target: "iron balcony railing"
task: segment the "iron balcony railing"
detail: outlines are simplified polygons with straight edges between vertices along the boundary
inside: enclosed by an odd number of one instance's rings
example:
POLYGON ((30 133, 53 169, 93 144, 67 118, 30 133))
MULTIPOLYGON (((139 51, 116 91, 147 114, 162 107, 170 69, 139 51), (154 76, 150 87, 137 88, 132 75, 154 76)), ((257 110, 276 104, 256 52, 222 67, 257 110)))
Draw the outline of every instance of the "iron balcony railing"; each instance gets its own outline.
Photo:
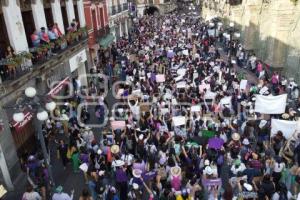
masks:
POLYGON ((0 79, 2 84, 11 81, 18 79, 29 72, 33 70, 37 67, 52 59, 55 59, 55 57, 62 54, 75 45, 76 45, 87 39, 87 33, 86 28, 82 28, 77 31, 68 33, 55 41, 51 42, 47 44, 40 44, 38 47, 30 48, 29 52, 22 52, 14 55, 8 58, 4 58, 0 60, 0 79))
POLYGON ((128 9, 128 3, 124 3, 123 6, 123 11, 129 10, 128 9))

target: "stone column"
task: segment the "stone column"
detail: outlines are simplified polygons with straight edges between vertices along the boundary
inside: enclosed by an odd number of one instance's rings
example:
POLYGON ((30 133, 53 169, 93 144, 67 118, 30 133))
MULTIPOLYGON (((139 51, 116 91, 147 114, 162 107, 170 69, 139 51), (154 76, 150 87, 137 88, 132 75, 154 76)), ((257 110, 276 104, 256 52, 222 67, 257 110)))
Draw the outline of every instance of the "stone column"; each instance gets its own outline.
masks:
POLYGON ((51 3, 51 7, 54 23, 57 23, 62 33, 64 34, 65 32, 63 21, 62 15, 61 8, 60 0, 55 0, 51 3))
POLYGON ((43 27, 47 28, 47 24, 45 16, 44 8, 42 0, 36 0, 36 2, 32 4, 31 3, 32 10, 35 26, 35 28, 39 31, 41 27, 43 27))
POLYGON ((125 22, 125 33, 128 38, 128 19, 126 17, 125 22))
POLYGON ((75 14, 74 9, 73 0, 66 0, 66 8, 68 20, 69 25, 68 23, 68 27, 74 18, 75 20, 75 14))
POLYGON ((85 27, 86 25, 85 16, 84 9, 83 0, 78 0, 77 2, 77 6, 79 18, 80 27, 85 27))
POLYGON ((28 45, 25 32, 23 21, 20 8, 17 4, 16 0, 10 0, 9 2, 8 0, 8 5, 2 7, 4 19, 10 43, 11 47, 12 46, 16 53, 24 51, 28 51, 28 45))
POLYGON ((123 34, 122 30, 123 32, 122 27, 123 22, 121 21, 119 24, 119 31, 120 35, 119 33, 120 39, 123 35, 123 34))

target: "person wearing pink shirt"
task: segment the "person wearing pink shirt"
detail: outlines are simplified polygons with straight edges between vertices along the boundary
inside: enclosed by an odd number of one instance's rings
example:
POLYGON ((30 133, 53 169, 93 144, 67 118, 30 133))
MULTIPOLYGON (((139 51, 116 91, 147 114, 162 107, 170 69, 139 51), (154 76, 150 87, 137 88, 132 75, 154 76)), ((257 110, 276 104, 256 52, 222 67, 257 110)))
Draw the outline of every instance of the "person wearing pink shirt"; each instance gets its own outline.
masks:
POLYGON ((58 38, 62 36, 63 35, 60 29, 61 28, 59 28, 57 23, 54 23, 53 28, 52 26, 52 31, 56 34, 58 38))

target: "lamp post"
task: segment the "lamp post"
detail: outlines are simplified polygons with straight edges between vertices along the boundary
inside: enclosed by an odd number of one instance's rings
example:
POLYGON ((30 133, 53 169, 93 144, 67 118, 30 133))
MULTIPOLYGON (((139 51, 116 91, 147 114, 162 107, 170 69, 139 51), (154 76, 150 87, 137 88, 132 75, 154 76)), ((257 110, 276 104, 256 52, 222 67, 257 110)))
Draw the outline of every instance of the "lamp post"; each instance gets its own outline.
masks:
MULTIPOLYGON (((29 87, 25 89, 25 95, 27 98, 20 104, 17 103, 19 107, 27 107, 31 109, 36 115, 36 116, 38 123, 38 137, 42 150, 45 165, 48 171, 49 176, 50 180, 50 184, 55 185, 53 177, 52 170, 51 166, 49 162, 49 158, 45 142, 44 136, 42 132, 42 122, 46 121, 48 118, 48 114, 47 110, 50 112, 54 111, 55 107, 56 107, 56 103, 52 101, 49 101, 43 102, 46 109, 46 110, 42 108, 42 101, 37 95, 36 89, 33 87, 29 87)), ((25 116, 23 112, 17 112, 13 114, 13 120, 17 122, 22 122, 25 118, 25 116)))

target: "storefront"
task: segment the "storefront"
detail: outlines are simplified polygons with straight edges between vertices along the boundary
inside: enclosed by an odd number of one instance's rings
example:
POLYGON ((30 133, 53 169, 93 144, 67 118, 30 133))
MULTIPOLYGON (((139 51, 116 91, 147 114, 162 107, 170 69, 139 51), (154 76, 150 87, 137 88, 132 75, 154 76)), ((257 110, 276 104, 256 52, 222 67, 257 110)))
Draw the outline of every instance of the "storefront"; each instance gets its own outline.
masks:
POLYGON ((86 66, 88 65, 87 60, 87 54, 85 49, 84 49, 69 59, 69 62, 70 70, 72 78, 76 78, 78 77, 80 78, 81 86, 85 86, 89 85, 87 83, 86 66))
POLYGON ((25 119, 21 122, 16 122, 13 120, 11 120, 10 125, 12 135, 15 145, 17 153, 18 158, 19 157, 21 165, 24 171, 24 161, 28 155, 35 152, 36 150, 37 145, 35 145, 37 141, 35 134, 35 128, 33 122, 34 115, 32 112, 28 111, 23 111, 25 119))

